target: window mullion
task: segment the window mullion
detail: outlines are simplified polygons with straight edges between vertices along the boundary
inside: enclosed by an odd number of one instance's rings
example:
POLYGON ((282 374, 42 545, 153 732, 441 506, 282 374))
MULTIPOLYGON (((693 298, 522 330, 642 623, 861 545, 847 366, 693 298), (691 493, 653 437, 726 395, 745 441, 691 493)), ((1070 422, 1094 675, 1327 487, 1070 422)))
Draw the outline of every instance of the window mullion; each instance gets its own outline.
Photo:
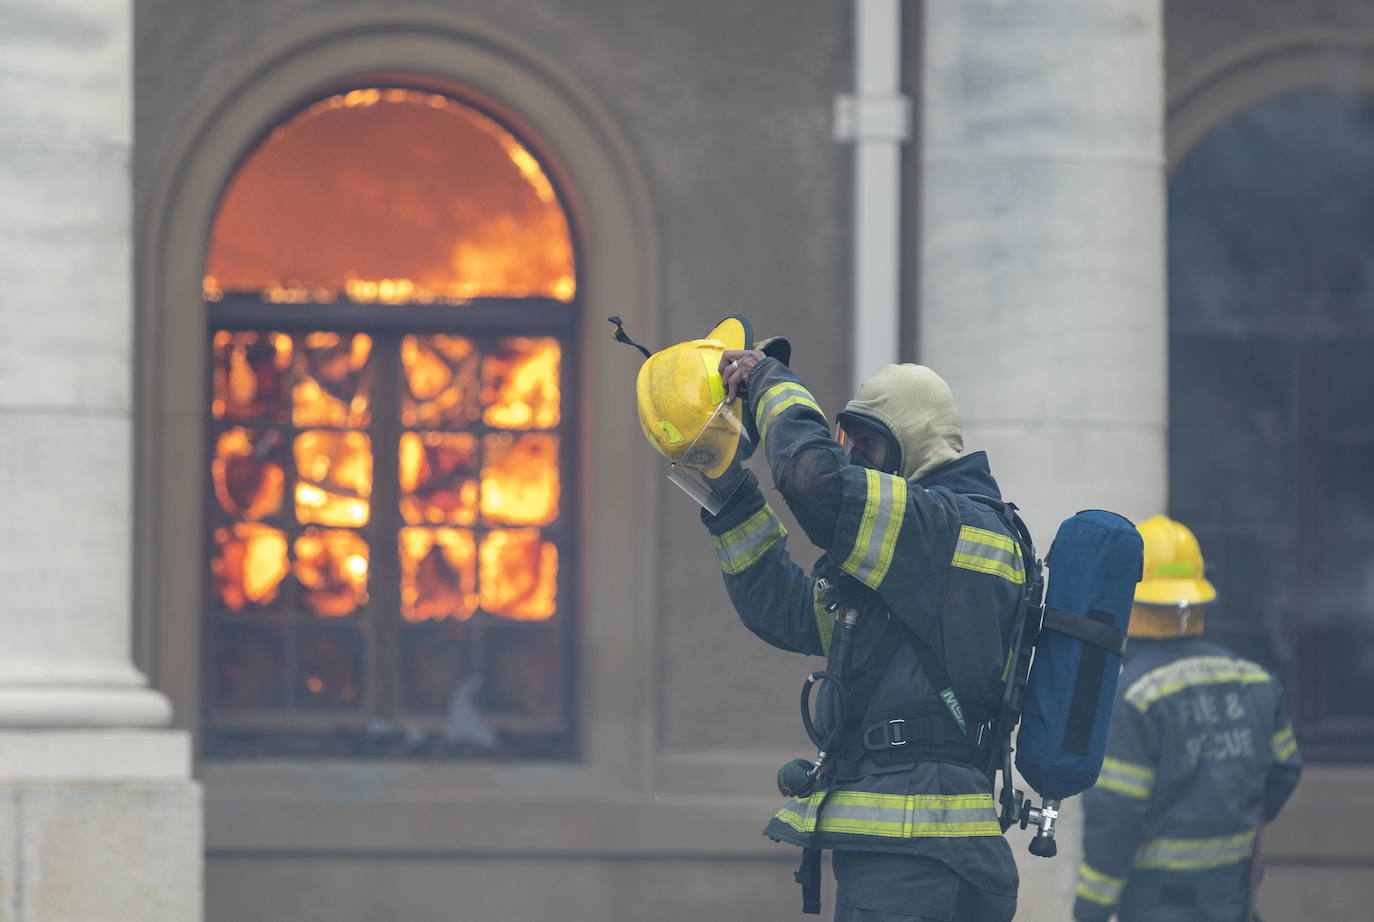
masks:
POLYGON ((400 694, 398 660, 400 616, 400 574, 398 536, 402 524, 399 509, 398 447, 401 429, 399 404, 401 375, 399 357, 400 334, 382 334, 374 338, 372 395, 373 499, 371 534, 371 561, 367 667, 372 715, 392 719, 397 713, 400 694))

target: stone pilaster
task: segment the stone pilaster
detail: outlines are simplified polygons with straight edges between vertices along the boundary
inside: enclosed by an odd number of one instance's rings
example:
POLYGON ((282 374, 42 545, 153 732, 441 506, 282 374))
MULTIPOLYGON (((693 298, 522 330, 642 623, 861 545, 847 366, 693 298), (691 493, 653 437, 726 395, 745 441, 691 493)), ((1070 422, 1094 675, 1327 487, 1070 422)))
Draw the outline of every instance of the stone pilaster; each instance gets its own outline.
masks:
POLYGON ((156 922, 200 919, 201 843, 199 789, 190 779, 190 749, 187 734, 163 729, 171 717, 167 698, 149 688, 130 660, 131 485, 131 206, 132 4, 126 0, 11 0, 0 7, 0 283, 0 582, 5 594, 0 649, 0 920, 7 922, 156 922))
POLYGON ((1087 506, 1110 508, 1135 519, 1162 511, 1166 500, 1166 337, 1164 219, 1162 15, 1160 0, 929 0, 925 11, 919 355, 949 380, 964 416, 969 447, 989 449, 1007 492, 1024 507, 1043 544, 1061 518, 1087 506))

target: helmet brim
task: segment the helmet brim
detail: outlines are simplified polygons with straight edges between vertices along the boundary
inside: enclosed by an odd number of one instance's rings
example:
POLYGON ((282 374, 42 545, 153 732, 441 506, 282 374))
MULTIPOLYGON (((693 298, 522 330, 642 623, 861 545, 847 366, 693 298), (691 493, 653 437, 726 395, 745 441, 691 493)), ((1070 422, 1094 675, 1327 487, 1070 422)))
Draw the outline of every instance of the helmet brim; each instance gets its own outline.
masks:
POLYGON ((753 333, 751 323, 741 315, 730 315, 720 321, 704 338, 721 343, 728 350, 741 350, 749 348, 749 344, 753 342, 753 333))
POLYGON ((1135 603, 1165 606, 1176 606, 1181 603, 1192 605, 1206 604, 1215 600, 1217 594, 1213 585, 1205 579, 1155 579, 1138 582, 1135 594, 1135 603))

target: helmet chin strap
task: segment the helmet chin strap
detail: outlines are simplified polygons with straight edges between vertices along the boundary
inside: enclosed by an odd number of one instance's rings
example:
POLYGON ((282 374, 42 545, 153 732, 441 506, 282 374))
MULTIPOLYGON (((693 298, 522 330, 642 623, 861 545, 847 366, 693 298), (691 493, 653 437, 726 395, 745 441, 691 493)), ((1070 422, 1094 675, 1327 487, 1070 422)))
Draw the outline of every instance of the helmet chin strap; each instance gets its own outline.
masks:
POLYGON ((1188 630, 1191 610, 1189 603, 1185 600, 1179 600, 1178 605, 1179 629, 1179 634, 1186 634, 1188 630))
POLYGON ((616 316, 608 317, 608 322, 612 323, 615 328, 612 333, 612 339, 619 342, 632 346, 637 349, 644 355, 646 359, 651 357, 651 352, 645 347, 633 341, 624 331, 622 318, 616 316))

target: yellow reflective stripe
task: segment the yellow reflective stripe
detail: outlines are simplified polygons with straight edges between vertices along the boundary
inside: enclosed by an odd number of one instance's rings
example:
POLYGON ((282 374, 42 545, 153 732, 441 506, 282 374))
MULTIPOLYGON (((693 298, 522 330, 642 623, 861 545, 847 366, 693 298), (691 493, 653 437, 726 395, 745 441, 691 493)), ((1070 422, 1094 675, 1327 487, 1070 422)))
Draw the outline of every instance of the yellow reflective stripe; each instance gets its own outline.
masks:
POLYGON ((988 530, 966 525, 961 527, 952 561, 953 566, 999 576, 1013 583, 1024 584, 1025 577, 1019 545, 1009 537, 988 530))
POLYGON ((829 794, 817 793, 803 799, 794 798, 774 815, 776 819, 803 833, 824 832, 894 838, 1000 836, 1001 830, 990 794, 953 795, 900 795, 840 790, 829 794))
POLYGON ((759 560, 772 545, 786 536, 786 528, 771 509, 766 505, 740 525, 720 535, 713 535, 712 539, 722 570, 728 574, 738 574, 759 560))
POLYGON ((756 421, 761 439, 766 439, 768 429, 775 417, 789 407, 799 405, 805 406, 815 410, 824 420, 824 414, 810 393, 801 384, 791 381, 784 381, 766 390, 755 405, 756 421))
POLYGON ((1126 882, 1126 878, 1115 878, 1093 868, 1084 862, 1080 864, 1076 895, 1104 906, 1111 906, 1117 903, 1126 882))
POLYGON ((1290 725, 1275 733, 1272 738, 1272 747, 1274 759, 1281 762, 1291 757, 1297 751, 1297 746, 1293 731, 1290 725))
POLYGON ((1271 681, 1271 676, 1259 666, 1248 661, 1221 656, 1200 656, 1185 658, 1150 671, 1139 679, 1126 691, 1124 698, 1143 713, 1156 701, 1188 687, 1235 682, 1246 684, 1261 683, 1271 681))
POLYGON ((834 626, 834 616, 827 609, 820 596, 818 590, 813 583, 813 612, 816 622, 823 652, 828 655, 832 638, 834 626))
POLYGON ((1103 760, 1102 769, 1095 787, 1138 799, 1148 799, 1151 793, 1156 772, 1148 767, 1108 757, 1103 760))
POLYGON ((718 369, 718 363, 713 355, 703 350, 697 354, 704 365, 709 385, 712 404, 717 405, 726 398, 726 392, 722 377, 718 369))
POLYGON ((1252 829, 1246 832, 1228 837, 1171 839, 1157 839, 1146 842, 1137 850, 1134 866, 1141 869, 1177 870, 1201 870, 1235 864, 1250 859, 1256 831, 1252 829))
POLYGON ((865 506, 852 550, 841 567, 872 588, 878 588, 889 571, 907 506, 907 483, 900 477, 865 468, 866 486, 865 506))

